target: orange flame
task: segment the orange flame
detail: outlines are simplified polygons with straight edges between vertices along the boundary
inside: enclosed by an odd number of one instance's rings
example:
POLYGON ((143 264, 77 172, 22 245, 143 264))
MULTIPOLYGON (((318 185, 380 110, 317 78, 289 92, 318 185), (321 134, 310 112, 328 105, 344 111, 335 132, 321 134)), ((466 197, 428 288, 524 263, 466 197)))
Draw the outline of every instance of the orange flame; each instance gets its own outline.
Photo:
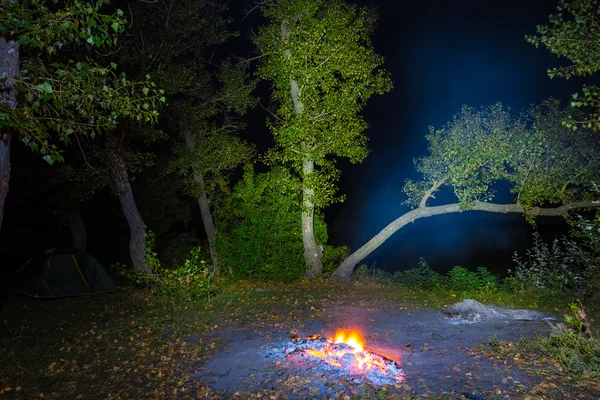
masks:
POLYGON ((344 331, 346 330, 338 330, 335 337, 334 342, 337 343, 344 343, 350 346, 359 351, 363 351, 365 344, 365 340, 363 336, 360 331, 356 330, 344 331))
MULTIPOLYGON (((396 379, 402 381, 405 379, 403 374, 398 364, 394 361, 390 359, 372 352, 365 350, 365 339, 359 330, 355 329, 338 330, 333 340, 328 340, 328 344, 314 348, 310 348, 303 350, 309 355, 324 361, 339 368, 347 369, 353 373, 371 371, 377 371, 385 375, 391 374, 396 379), (334 346, 333 343, 338 344, 344 344, 347 346, 334 346)), ((313 336, 308 339, 318 339, 318 336, 313 336)))

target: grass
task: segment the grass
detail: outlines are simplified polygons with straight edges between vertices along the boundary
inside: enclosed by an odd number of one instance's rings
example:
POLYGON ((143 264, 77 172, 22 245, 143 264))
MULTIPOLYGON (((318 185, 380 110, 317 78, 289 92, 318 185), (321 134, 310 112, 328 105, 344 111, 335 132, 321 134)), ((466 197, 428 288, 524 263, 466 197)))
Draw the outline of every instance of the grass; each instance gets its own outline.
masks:
MULTIPOLYGON (((219 394, 214 392, 196 377, 196 372, 207 358, 222 349, 221 329, 228 326, 250 324, 263 334, 261 326, 271 324, 284 331, 291 331, 300 324, 319 318, 327 306, 350 305, 371 308, 411 307, 417 309, 423 307, 440 308, 468 298, 494 304, 563 312, 562 307, 534 296, 497 290, 455 291, 441 288, 417 289, 363 277, 361 281, 342 285, 320 282, 285 284, 274 282, 249 282, 221 283, 219 294, 207 301, 185 302, 139 289, 125 288, 106 296, 40 301, 12 297, 5 313, 9 324, 0 324, 0 391, 14 399, 46 398, 99 399, 219 398, 219 394)), ((542 374, 558 365, 564 378, 572 381, 568 385, 586 385, 591 376, 566 366, 573 365, 574 355, 564 350, 572 347, 570 343, 554 342, 547 341, 499 343, 480 349, 491 357, 514 360, 518 353, 521 359, 530 358, 538 352, 544 356, 536 358, 544 367, 542 374)), ((378 399, 397 398, 382 390, 369 389, 353 398, 378 399)), ((582 353, 586 348, 575 346, 580 362, 582 353)), ((597 341, 587 345, 597 346, 597 341)))

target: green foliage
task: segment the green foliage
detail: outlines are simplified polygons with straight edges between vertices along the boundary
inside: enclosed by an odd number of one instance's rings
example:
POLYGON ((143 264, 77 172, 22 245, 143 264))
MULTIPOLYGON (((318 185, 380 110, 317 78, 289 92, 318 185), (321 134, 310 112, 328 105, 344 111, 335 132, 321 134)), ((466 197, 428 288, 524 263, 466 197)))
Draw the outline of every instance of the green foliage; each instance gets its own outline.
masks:
POLYGON ((337 247, 329 245, 325 245, 323 248, 323 253, 321 259, 323 266, 323 275, 326 277, 330 276, 333 272, 341 263, 344 259, 348 257, 349 251, 347 246, 339 246, 337 247))
POLYGON ((590 197, 590 182, 596 180, 600 169, 599 146, 597 134, 585 128, 574 132, 562 126, 561 121, 568 117, 568 110, 561 108, 557 100, 548 100, 537 106, 532 106, 527 117, 528 129, 524 129, 512 137, 510 157, 506 160, 511 169, 507 179, 513 184, 511 191, 517 195, 517 201, 529 209, 546 203, 564 204, 590 197))
POLYGON ((394 273, 394 278, 396 282, 402 285, 413 288, 432 288, 440 285, 443 279, 441 275, 432 270, 424 258, 421 258, 418 263, 417 267, 394 273))
POLYGON ((589 220, 582 217, 572 221, 574 238, 562 237, 555 238, 550 246, 541 239, 538 233, 534 233, 534 246, 526 252, 527 259, 523 260, 516 252, 513 258, 517 266, 514 272, 514 282, 520 289, 533 288, 539 291, 547 291, 551 293, 563 293, 572 299, 596 299, 600 290, 600 219, 597 214, 593 220, 589 220))
POLYGON ((3 2, 3 11, 0 15, 0 33, 4 36, 18 37, 21 45, 21 77, 11 77, 20 95, 15 109, 4 103, 0 104, 0 127, 9 127, 19 132, 21 140, 33 150, 42 154, 44 159, 51 164, 57 160, 62 160, 59 143, 68 143, 77 135, 93 137, 98 134, 115 127, 119 118, 124 117, 140 121, 156 121, 158 114, 157 109, 165 99, 162 90, 158 89, 148 76, 138 81, 128 80, 124 73, 119 73, 115 63, 104 66, 89 58, 78 62, 71 58, 74 50, 99 50, 110 52, 105 47, 116 45, 118 34, 124 30, 125 20, 121 9, 112 14, 101 14, 103 0, 93 4, 76 1, 68 2, 65 7, 48 6, 46 2, 31 1, 3 2))
MULTIPOLYGON (((222 201, 217 208, 217 218, 219 222, 218 247, 222 262, 228 267, 235 278, 265 278, 289 281, 299 279, 304 273, 303 247, 300 215, 301 211, 300 182, 285 169, 277 167, 266 173, 255 174, 253 166, 247 166, 242 180, 236 185, 232 194, 222 201)), ((326 226, 321 215, 315 215, 315 230, 318 243, 325 243, 327 239, 326 226)))
POLYGON ((113 264, 112 268, 120 275, 136 285, 143 287, 151 287, 157 292, 184 300, 191 301, 210 297, 215 294, 216 290, 212 283, 212 268, 201 257, 201 248, 198 246, 189 251, 189 256, 185 260, 183 266, 175 269, 162 268, 154 248, 155 235, 151 232, 146 233, 145 257, 152 274, 137 273, 131 268, 120 263, 113 264))
POLYGON ((572 201, 591 198, 592 192, 589 182, 597 180, 600 169, 599 146, 598 140, 591 131, 582 130, 575 133, 560 124, 566 113, 555 100, 548 100, 533 108, 519 119, 513 117, 498 104, 485 109, 477 110, 467 107, 442 129, 436 130, 431 128, 428 137, 430 155, 415 161, 416 168, 424 176, 421 181, 407 181, 404 190, 408 197, 407 204, 416 207, 427 201, 439 188, 449 187, 457 198, 464 209, 468 209, 477 201, 485 202, 493 199, 495 184, 503 180, 512 183, 511 191, 516 194, 518 203, 527 209, 551 203, 565 204, 572 201))
POLYGON ((275 147, 268 157, 271 161, 291 165, 296 172, 303 177, 303 183, 316 191, 312 200, 317 207, 324 207, 335 199, 335 181, 339 174, 331 157, 346 157, 352 162, 360 162, 367 154, 367 138, 362 134, 368 126, 359 113, 373 94, 382 94, 390 90, 392 85, 389 75, 383 68, 383 57, 375 53, 369 37, 374 32, 376 16, 373 10, 348 4, 341 0, 282 0, 273 7, 264 7, 263 11, 270 24, 261 28, 254 40, 261 53, 258 73, 261 78, 271 81, 273 85, 272 97, 275 103, 274 118, 269 124, 275 140, 275 147), (306 175, 302 164, 309 160, 315 161, 316 170, 306 175))
POLYGON ((505 178, 507 174, 506 161, 510 152, 510 138, 519 127, 517 121, 498 103, 486 109, 477 110, 464 106, 459 114, 442 129, 436 130, 431 126, 428 136, 430 155, 415 161, 416 169, 423 175, 424 180, 420 182, 407 181, 405 192, 409 197, 406 203, 414 207, 419 205, 427 189, 441 182, 450 187, 460 203, 467 208, 476 201, 489 201, 493 196, 492 184, 496 181, 505 178))
POLYGON ((497 281, 496 277, 491 274, 485 267, 478 267, 476 272, 473 272, 462 266, 455 266, 448 272, 446 286, 450 289, 456 291, 479 291, 486 290, 490 291, 495 289, 497 281))
POLYGON ((461 266, 455 266, 448 272, 448 285, 450 289, 457 291, 467 291, 472 290, 479 287, 479 280, 476 274, 461 266))
POLYGON ((543 353, 557 360, 565 372, 575 377, 600 378, 600 339, 594 338, 589 328, 589 324, 586 318, 586 314, 582 307, 576 304, 570 304, 570 310, 565 316, 565 323, 550 324, 552 329, 549 338, 543 338, 537 341, 534 345, 543 353))
MULTIPOLYGON (((574 77, 592 75, 600 69, 600 3, 596 0, 561 0, 557 8, 558 12, 549 16, 549 25, 538 25, 537 34, 526 36, 527 41, 537 47, 542 46, 557 56, 568 59, 572 64, 548 69, 548 75, 552 78, 557 77, 567 79, 574 77)), ((574 130, 579 126, 600 130, 600 99, 598 86, 592 85, 583 87, 582 95, 574 94, 571 104, 572 107, 589 107, 594 110, 588 118, 579 118, 569 115, 564 121, 564 125, 574 130)))

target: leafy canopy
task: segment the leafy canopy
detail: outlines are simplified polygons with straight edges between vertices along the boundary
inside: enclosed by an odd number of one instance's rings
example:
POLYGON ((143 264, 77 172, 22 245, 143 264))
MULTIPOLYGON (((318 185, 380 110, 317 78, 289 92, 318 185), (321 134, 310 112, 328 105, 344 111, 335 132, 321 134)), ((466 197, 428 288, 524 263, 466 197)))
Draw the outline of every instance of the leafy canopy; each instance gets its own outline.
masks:
MULTIPOLYGON (((600 2, 596 0, 561 0, 557 7, 558 13, 549 16, 549 25, 538 25, 537 34, 526 36, 527 41, 537 47, 542 46, 548 49, 552 53, 569 60, 571 64, 550 69, 548 73, 551 78, 557 77, 568 79, 574 77, 592 75, 600 69, 600 2)), ((579 125, 596 130, 600 130, 600 100, 599 89, 596 85, 583 86, 582 95, 574 94, 571 104, 574 107, 591 107, 596 110, 586 118, 577 118, 568 114, 564 124, 574 130, 579 125)))
POLYGON ((537 106, 532 106, 528 113, 518 118, 514 117, 498 103, 490 107, 478 110, 465 106, 453 120, 440 129, 431 128, 428 137, 430 155, 415 161, 416 167, 423 177, 420 181, 407 180, 404 189, 408 197, 407 203, 414 207, 425 204, 435 191, 444 186, 450 188, 464 208, 468 209, 477 201, 491 201, 494 195, 494 185, 503 180, 511 182, 511 191, 517 196, 517 202, 527 208, 549 204, 563 204, 588 198, 591 192, 590 182, 598 180, 600 168, 599 146, 596 135, 588 128, 575 132, 563 126, 562 122, 569 111, 561 107, 557 100, 548 100, 537 106))
POLYGON ((117 44, 118 35, 124 31, 125 20, 120 9, 108 15, 100 12, 108 2, 102 1, 91 4, 75 0, 61 7, 56 2, 50 7, 47 3, 34 0, 27 0, 19 2, 3 2, 3 10, 0 14, 0 34, 5 37, 19 38, 21 48, 21 77, 10 78, 16 84, 19 97, 16 108, 12 108, 7 104, 0 104, 0 127, 9 127, 20 134, 20 139, 33 150, 42 154, 48 163, 63 159, 57 142, 69 143, 74 134, 93 137, 97 134, 115 127, 120 116, 142 121, 155 121, 158 114, 156 110, 161 102, 165 101, 162 90, 158 90, 148 75, 140 81, 129 81, 124 73, 119 73, 115 62, 105 66, 86 56, 81 60, 75 60, 77 50, 109 52, 107 48, 117 44))
POLYGON ((347 4, 341 0, 284 0, 263 11, 270 24, 261 28, 254 40, 262 54, 258 71, 259 76, 273 83, 273 100, 277 104, 273 120, 268 124, 274 136, 276 148, 269 155, 270 159, 290 164, 301 175, 303 161, 310 159, 320 168, 313 173, 309 184, 316 190, 316 206, 324 206, 333 200, 335 191, 333 183, 338 175, 330 156, 346 157, 353 162, 360 162, 368 153, 366 137, 363 133, 368 125, 359 113, 370 96, 387 92, 392 86, 389 75, 383 68, 383 57, 375 53, 369 37, 375 28, 376 16, 374 10, 347 4))

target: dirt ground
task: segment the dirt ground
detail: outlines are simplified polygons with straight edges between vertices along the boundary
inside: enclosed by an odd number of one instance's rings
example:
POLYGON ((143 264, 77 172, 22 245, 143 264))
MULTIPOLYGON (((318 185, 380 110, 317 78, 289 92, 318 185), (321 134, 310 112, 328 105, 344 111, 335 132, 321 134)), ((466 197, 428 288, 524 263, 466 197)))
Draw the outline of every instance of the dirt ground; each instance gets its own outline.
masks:
POLYGON ((223 293, 209 302, 194 305, 173 302, 144 290, 120 290, 111 294, 89 298, 68 298, 41 302, 32 299, 11 298, 5 312, 6 322, 0 323, 0 399, 600 399, 600 386, 588 380, 583 383, 572 381, 560 370, 560 366, 539 356, 520 356, 518 340, 540 334, 547 337, 550 326, 536 315, 536 322, 522 319, 522 314, 484 318, 477 322, 444 317, 443 310, 417 306, 401 292, 398 300, 382 299, 382 289, 354 286, 349 289, 311 288, 311 286, 260 289, 243 286, 223 293), (332 337, 338 329, 358 328, 366 338, 366 349, 394 360, 402 366, 407 381, 385 387, 374 387, 361 376, 345 377, 317 365, 299 365, 285 362, 285 357, 274 357, 275 351, 290 342, 292 335, 332 337), (490 343, 519 350, 507 358, 491 351, 490 343))
MULTIPOLYGON (((469 350, 481 344, 486 345, 492 337, 502 340, 515 341, 521 338, 548 333, 548 324, 543 321, 529 321, 494 318, 471 323, 454 319, 444 319, 440 311, 428 309, 406 309, 392 306, 382 309, 373 309, 343 306, 334 306, 326 309, 322 319, 310 321, 296 333, 301 336, 317 334, 330 338, 339 328, 360 328, 367 341, 367 349, 397 361, 403 368, 407 377, 406 384, 386 388, 392 393, 411 395, 447 395, 451 398, 464 398, 463 392, 504 398, 514 398, 525 395, 541 380, 514 365, 507 365, 476 353, 469 350)), ((364 382, 358 378, 356 382, 336 381, 335 373, 323 371, 317 368, 302 368, 277 365, 264 355, 269 347, 279 347, 290 338, 290 333, 264 327, 258 332, 237 327, 231 327, 219 333, 226 348, 200 367, 200 376, 212 387, 229 395, 239 392, 252 392, 269 389, 288 392, 290 398, 318 398, 330 397, 349 389, 359 395, 364 391, 364 382)))

